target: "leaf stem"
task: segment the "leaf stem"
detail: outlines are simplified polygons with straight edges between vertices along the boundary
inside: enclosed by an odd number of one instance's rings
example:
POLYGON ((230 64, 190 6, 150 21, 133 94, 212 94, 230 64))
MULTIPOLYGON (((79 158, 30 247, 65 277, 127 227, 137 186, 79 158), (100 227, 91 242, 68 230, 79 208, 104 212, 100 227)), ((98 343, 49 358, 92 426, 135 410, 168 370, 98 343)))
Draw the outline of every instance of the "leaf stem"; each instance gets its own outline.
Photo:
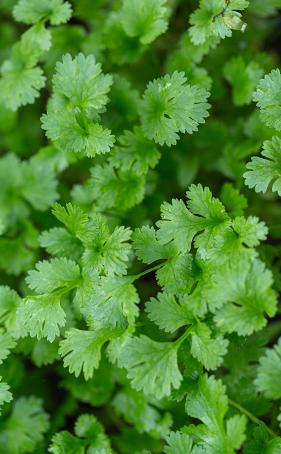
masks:
POLYGON ((212 21, 213 22, 215 22, 215 19, 221 15, 224 16, 225 11, 227 6, 230 2, 230 0, 226 0, 225 2, 225 6, 223 8, 221 12, 213 16, 212 21))
MULTIPOLYGON (((228 398, 228 400, 229 404, 237 409, 243 413, 254 423, 259 425, 261 422, 261 420, 251 413, 246 409, 232 400, 228 398)), ((279 436, 266 425, 266 429, 268 432, 273 438, 277 437, 279 436)))
POLYGON ((86 115, 86 113, 83 107, 80 105, 81 112, 83 120, 87 134, 89 131, 89 127, 86 115))
POLYGON ((179 347, 182 343, 189 335, 193 328, 194 328, 195 324, 192 324, 178 340, 173 343, 173 345, 175 348, 179 348, 179 347))
POLYGON ((144 275, 145 275, 162 267, 165 263, 166 262, 162 263, 141 273, 132 277, 132 279, 130 283, 131 283, 138 279, 144 275))

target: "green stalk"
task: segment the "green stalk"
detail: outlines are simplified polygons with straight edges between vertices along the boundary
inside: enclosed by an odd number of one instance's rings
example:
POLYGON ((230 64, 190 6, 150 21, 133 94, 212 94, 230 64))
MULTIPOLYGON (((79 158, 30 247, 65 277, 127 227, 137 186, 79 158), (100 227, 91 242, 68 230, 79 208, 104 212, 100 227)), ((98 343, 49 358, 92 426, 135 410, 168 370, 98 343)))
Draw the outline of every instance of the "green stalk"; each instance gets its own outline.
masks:
POLYGON ((86 115, 86 113, 83 107, 80 107, 83 120, 87 134, 89 131, 89 127, 86 115))
MULTIPOLYGON (((245 414, 251 421, 258 425, 262 422, 261 420, 251 413, 246 409, 232 400, 228 398, 228 400, 229 404, 237 409, 241 412, 245 414)), ((268 432, 273 438, 277 437, 279 436, 266 425, 266 429, 268 432)))
POLYGON ((145 275, 162 267, 165 263, 166 262, 162 263, 141 273, 137 275, 133 276, 132 277, 131 281, 129 282, 132 283, 136 280, 143 276, 144 275, 145 275))
POLYGON ((180 348, 179 347, 182 343, 189 335, 196 324, 192 324, 178 340, 174 342, 173 346, 176 348, 180 348))

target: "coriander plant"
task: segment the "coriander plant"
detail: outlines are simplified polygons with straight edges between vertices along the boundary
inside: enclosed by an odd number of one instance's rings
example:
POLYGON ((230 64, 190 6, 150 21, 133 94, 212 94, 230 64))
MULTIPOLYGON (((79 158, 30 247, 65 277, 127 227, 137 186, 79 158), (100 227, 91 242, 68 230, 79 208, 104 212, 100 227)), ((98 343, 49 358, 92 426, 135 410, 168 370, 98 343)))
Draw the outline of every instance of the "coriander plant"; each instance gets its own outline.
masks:
POLYGON ((0 59, 0 263, 0 454, 281 454, 281 312, 279 296, 281 289, 281 93, 280 56, 281 0, 2 0, 0 7, 1 40, 0 59))

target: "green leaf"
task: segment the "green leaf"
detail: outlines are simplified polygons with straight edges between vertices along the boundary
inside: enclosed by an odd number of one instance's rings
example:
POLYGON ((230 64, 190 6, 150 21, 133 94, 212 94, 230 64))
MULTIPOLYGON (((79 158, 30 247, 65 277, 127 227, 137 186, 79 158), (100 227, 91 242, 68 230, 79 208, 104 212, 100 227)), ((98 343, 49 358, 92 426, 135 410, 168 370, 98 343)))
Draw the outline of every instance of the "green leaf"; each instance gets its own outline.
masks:
MULTIPOLYGON (((30 204, 35 210, 42 211, 47 210, 51 204, 55 202, 59 195, 56 191, 57 183, 54 173, 47 169, 42 167, 32 158, 28 161, 20 161, 16 155, 10 153, 0 159, 1 196, 0 199, 0 208, 4 223, 11 226, 15 225, 18 220, 22 220, 28 217, 30 209, 30 204)), ((28 230, 34 230, 33 224, 28 230)))
POLYGON ((14 340, 12 336, 9 332, 5 332, 4 328, 0 328, 0 364, 2 364, 4 359, 6 359, 10 352, 10 350, 14 348, 17 344, 14 340))
MULTIPOLYGON (((117 393, 113 398, 112 403, 114 410, 118 416, 122 416, 127 423, 134 425, 139 433, 150 432, 154 431, 161 435, 162 430, 161 423, 163 423, 163 419, 160 413, 153 405, 153 399, 140 392, 134 390, 130 387, 126 387, 117 393)), ((172 420, 170 418, 170 425, 172 424, 172 420)), ((167 412, 164 417, 168 415, 167 412)))
POLYGON ((143 44, 139 41, 138 37, 132 38, 127 35, 124 30, 122 24, 122 11, 110 11, 112 12, 108 15, 108 19, 106 23, 106 34, 104 38, 106 45, 110 52, 110 60, 120 66, 128 63, 133 64, 140 59, 142 55, 148 48, 148 46, 143 44))
POLYGON ((140 203, 144 197, 144 188, 145 180, 144 176, 137 176, 134 172, 130 171, 124 172, 118 171, 118 175, 109 164, 104 164, 103 166, 97 165, 91 169, 91 178, 89 182, 89 185, 92 195, 96 202, 97 206, 100 210, 107 210, 116 206, 120 211, 127 210, 140 203))
POLYGON ((224 183, 220 194, 220 198, 227 211, 231 217, 242 216, 244 213, 245 208, 247 208, 248 204, 247 200, 244 195, 239 193, 239 190, 235 188, 231 183, 224 183))
POLYGON ((118 141, 120 145, 115 147, 109 158, 110 164, 116 168, 120 168, 123 172, 131 170, 136 173, 137 176, 147 173, 149 168, 154 168, 160 159, 161 155, 153 142, 145 137, 144 136, 141 128, 137 126, 134 126, 134 132, 125 130, 124 135, 119 137, 118 141))
MULTIPOLYGON (((239 10, 244 10, 249 4, 249 2, 244 0, 232 0, 229 2, 222 0, 200 0, 199 7, 190 17, 190 23, 192 26, 189 30, 192 42, 196 45, 205 43, 208 38, 212 36, 220 36, 221 38, 230 37, 232 33, 230 29, 237 29, 237 24, 235 21, 241 17, 241 14, 236 11, 239 10), (229 19, 226 24, 225 18, 229 19)), ((244 31, 245 27, 244 28, 240 26, 238 29, 244 31)))
POLYGON ((86 381, 81 373, 79 377, 75 377, 73 374, 69 374, 68 370, 64 370, 64 378, 61 385, 76 399, 81 402, 90 404, 91 406, 100 407, 109 402, 112 396, 115 385, 113 382, 112 371, 112 367, 102 355, 98 370, 95 370, 93 377, 87 381, 86 381))
POLYGON ((53 172, 48 169, 39 166, 35 160, 31 159, 28 163, 27 161, 21 163, 22 172, 24 176, 24 181, 22 184, 22 194, 25 199, 30 203, 35 210, 41 211, 45 211, 58 199, 59 195, 56 190, 57 184, 58 183, 53 172))
POLYGON ((61 293, 53 293, 49 294, 33 297, 26 297, 17 311, 18 317, 18 322, 24 325, 28 330, 31 337, 37 336, 39 340, 44 337, 46 337, 48 341, 53 342, 56 336, 60 335, 59 327, 65 326, 66 319, 66 315, 60 304, 61 293))
MULTIPOLYGON (((140 99, 140 95, 139 90, 133 88, 130 80, 117 74, 113 74, 113 84, 110 93, 110 103, 107 105, 104 117, 108 124, 113 126, 115 130, 124 131, 125 137, 129 131, 125 131, 129 125, 135 122, 138 116, 138 111, 140 99)), ((134 125, 134 129, 138 130, 140 128, 134 125)), ((122 145, 126 145, 123 141, 122 141, 122 145)), ((151 144, 148 140, 146 144, 151 144)))
POLYGON ((267 322, 265 315, 274 316, 276 309, 276 294, 271 288, 273 281, 271 271, 267 270, 262 262, 258 260, 249 261, 245 259, 241 259, 235 263, 227 264, 217 270, 212 277, 212 282, 205 288, 205 295, 208 301, 210 310, 215 313, 214 322, 223 330, 231 333, 235 331, 240 335, 248 335, 263 328, 267 322))
POLYGON ((178 303, 173 295, 164 293, 158 293, 157 298, 153 298, 148 302, 146 304, 146 312, 148 312, 148 318, 154 322, 162 329, 163 329, 167 332, 173 332, 181 327, 189 324, 194 323, 194 319, 188 310, 186 306, 178 303))
POLYGON ((209 94, 206 90, 196 86, 184 85, 186 78, 182 72, 175 71, 171 76, 167 74, 161 78, 149 83, 144 95, 141 107, 141 117, 142 127, 145 137, 153 140, 163 146, 165 142, 168 146, 175 145, 179 137, 178 132, 193 134, 192 133, 198 130, 198 125, 205 122, 204 118, 209 116, 207 110, 211 106, 206 101, 209 94))
POLYGON ((226 425, 226 433, 228 440, 229 443, 232 448, 232 449, 239 450, 241 446, 244 442, 246 437, 245 438, 245 433, 247 424, 247 420, 245 416, 246 415, 235 415, 227 420, 226 425))
POLYGON ((250 216, 246 219, 243 217, 236 217, 233 223, 233 227, 234 231, 238 234, 240 242, 246 244, 250 248, 256 247, 261 243, 259 242, 265 240, 268 233, 268 229, 263 221, 260 223, 258 218, 254 216, 250 216))
POLYGON ((1 67, 0 92, 0 100, 5 103, 6 107, 16 112, 20 106, 24 106, 27 104, 33 104, 39 96, 39 90, 45 86, 46 79, 41 68, 37 67, 34 67, 37 61, 37 54, 38 48, 34 49, 32 42, 26 42, 26 40, 22 40, 13 46, 13 53, 11 59, 4 61, 1 67))
MULTIPOLYGON (((13 399, 12 394, 10 391, 8 391, 10 388, 11 387, 4 382, 1 382, 0 383, 0 405, 3 405, 4 402, 9 402, 13 399)), ((0 381, 2 380, 2 377, 0 375, 0 381)), ((1 407, 0 409, 0 416, 1 414, 1 407)))
POLYGON ((225 340, 222 335, 218 335, 214 338, 211 337, 212 333, 211 329, 204 323, 202 323, 198 320, 196 325, 193 327, 192 331, 191 354, 201 363, 202 363, 207 370, 215 370, 222 364, 223 360, 223 356, 227 353, 227 349, 229 342, 226 338, 225 340))
POLYGON ((66 22, 70 19, 72 12, 71 4, 67 1, 61 0, 40 0, 40 3, 36 0, 20 0, 14 8, 13 11, 13 15, 16 21, 23 22, 27 24, 32 24, 38 22, 43 19, 50 20, 51 25, 58 25, 66 22))
POLYGON ((227 229, 230 223, 229 217, 225 211, 224 207, 218 199, 213 198, 209 188, 204 189, 200 184, 196 186, 192 184, 186 196, 190 199, 187 203, 188 209, 182 200, 173 200, 171 205, 165 202, 161 207, 161 215, 163 220, 156 223, 159 228, 157 235, 160 242, 164 244, 174 240, 174 243, 178 246, 181 251, 186 251, 190 250, 192 241, 195 235, 204 229, 204 232, 197 236, 194 243, 197 248, 202 252, 211 245, 216 235, 227 229))
POLYGON ((77 107, 82 107, 85 109, 91 107, 98 109, 104 106, 109 100, 107 95, 113 82, 111 75, 102 75, 101 63, 96 63, 94 55, 89 55, 85 58, 84 54, 80 53, 72 60, 71 54, 67 54, 62 57, 62 63, 57 61, 56 68, 56 73, 53 78, 53 82, 54 90, 65 96, 67 98, 77 107))
POLYGON ((226 230, 221 235, 217 235, 212 246, 207 253, 208 260, 215 263, 219 266, 225 263, 238 260, 243 256, 247 256, 253 258, 257 257, 257 251, 253 248, 259 245, 261 240, 265 240, 268 233, 268 229, 263 221, 261 223, 257 217, 250 216, 247 220, 243 217, 236 217, 232 224, 232 229, 226 230))
POLYGON ((17 292, 11 289, 7 286, 0 286, 0 318, 2 322, 5 326, 6 330, 11 333, 12 336, 17 339, 20 337, 26 337, 27 333, 26 329, 19 323, 17 321, 17 316, 16 312, 21 303, 21 299, 17 292))
POLYGON ((57 454, 67 453, 72 454, 84 454, 85 450, 86 440, 82 440, 77 438, 71 434, 67 431, 63 431, 55 434, 52 439, 52 443, 48 450, 50 453, 57 454))
POLYGON ((280 452, 281 444, 281 437, 276 437, 269 441, 268 433, 265 424, 260 420, 260 425, 254 428, 253 433, 255 439, 251 441, 246 445, 246 449, 244 450, 244 454, 277 454, 280 452))
POLYGON ((167 454, 205 454, 205 452, 201 447, 197 446, 193 446, 193 441, 191 437, 190 437, 186 434, 181 434, 181 433, 177 431, 178 432, 171 432, 170 436, 167 437, 166 440, 169 446, 165 446, 163 451, 167 454))
POLYGON ((60 342, 59 354, 64 357, 63 361, 64 367, 69 367, 70 373, 74 373, 77 378, 80 374, 82 370, 86 380, 92 378, 94 373, 94 369, 98 369, 101 356, 101 349, 104 343, 111 339, 111 338, 118 337, 123 331, 119 329, 113 331, 109 329, 101 330, 93 332, 94 331, 84 331, 72 328, 65 333, 66 339, 60 342))
POLYGON ((126 327, 128 323, 130 324, 134 323, 135 319, 138 315, 139 311, 137 304, 139 301, 139 297, 133 284, 132 276, 116 276, 112 277, 101 277, 99 283, 97 282, 89 299, 84 302, 84 304, 80 309, 87 320, 87 322, 92 329, 103 328, 109 328, 114 329, 117 325, 122 328, 126 327))
POLYGON ((94 415, 84 414, 78 417, 75 424, 75 437, 67 431, 57 432, 52 439, 52 443, 48 451, 54 454, 84 454, 86 449, 90 452, 93 452, 97 454, 110 454, 111 450, 109 441, 107 437, 104 433, 104 430, 102 426, 94 415))
POLYGON ((277 136, 273 136, 271 141, 265 141, 263 144, 263 149, 261 153, 266 159, 254 156, 251 161, 246 166, 249 171, 244 174, 245 180, 245 184, 251 188, 254 187, 256 192, 266 192, 271 181, 275 178, 275 180, 272 186, 272 191, 277 192, 280 197, 281 193, 281 179, 280 181, 281 173, 281 139, 277 136))
POLYGON ((139 337, 135 337, 127 341, 124 347, 122 355, 122 365, 129 371, 127 376, 131 381, 131 386, 138 391, 143 390, 144 394, 152 394, 158 399, 171 394, 171 385, 175 388, 179 388, 182 376, 178 368, 177 359, 177 350, 178 346, 169 342, 156 342, 143 335, 139 337))
POLYGON ((81 234, 85 229, 85 224, 88 220, 88 215, 84 213, 80 207, 74 206, 70 203, 66 203, 66 208, 61 206, 58 202, 53 206, 52 213, 58 220, 64 224, 73 235, 79 238, 81 234))
POLYGON ((213 454, 217 453, 224 454, 233 453, 233 449, 239 449, 245 439, 246 419, 245 415, 240 416, 236 416, 226 421, 226 432, 224 428, 224 418, 228 408, 228 401, 225 392, 225 386, 222 385, 221 380, 215 380, 214 376, 209 377, 205 374, 200 376, 197 386, 190 387, 187 393, 186 406, 187 413, 194 418, 199 419, 204 423, 197 426, 191 425, 182 429, 182 432, 189 435, 209 453, 213 454))
POLYGON ((132 2, 129 0, 123 0, 122 15, 122 25, 127 35, 132 38, 137 37, 142 44, 149 44, 158 36, 166 31, 168 27, 168 24, 165 17, 166 8, 162 6, 166 3, 166 0, 136 0, 132 2))
POLYGON ((51 364, 60 359, 58 352, 58 342, 57 338, 53 343, 51 343, 45 339, 36 340, 33 341, 34 343, 33 349, 31 355, 31 359, 36 366, 39 367, 45 366, 51 364))
POLYGON ((75 423, 75 429, 74 429, 76 436, 86 438, 88 442, 93 447, 101 453, 107 454, 108 450, 110 447, 109 441, 107 437, 104 433, 104 427, 100 424, 95 416, 91 414, 83 414, 78 417, 75 423))
POLYGON ((2 447, 6 448, 9 454, 23 454, 27 452, 34 452, 38 443, 42 442, 44 438, 43 434, 49 430, 49 415, 43 410, 42 400, 33 396, 29 397, 21 397, 14 402, 12 412, 3 425, 0 434, 0 442, 2 447))
POLYGON ((264 79, 261 79, 258 85, 256 90, 253 94, 253 99, 257 104, 260 109, 260 115, 261 121, 265 122, 267 126, 272 127, 279 131, 281 130, 281 116, 280 112, 281 100, 281 78, 279 69, 275 69, 277 70, 272 70, 270 74, 265 75, 264 79))
POLYGON ((34 228, 31 223, 27 222, 26 224, 22 225, 23 230, 20 235, 15 238, 3 237, 5 238, 0 238, 0 261, 1 267, 5 270, 7 274, 19 275, 20 273, 25 272, 33 266, 34 260, 34 251, 37 247, 37 236, 38 232, 34 228))
POLYGON ((116 227, 111 236, 109 235, 107 227, 104 235, 100 235, 93 241, 86 245, 83 255, 82 260, 83 265, 88 266, 92 266, 94 269, 99 270, 103 268, 106 275, 108 276, 112 276, 116 275, 121 276, 127 272, 127 267, 124 262, 128 261, 128 255, 131 250, 131 246, 126 242, 130 239, 131 233, 131 229, 122 227, 116 227))
POLYGON ((264 17, 272 16, 276 15, 278 9, 280 9, 281 5, 281 1, 279 0, 267 0, 267 3, 262 0, 251 0, 249 7, 248 12, 256 14, 257 16, 264 17))
POLYGON ((84 152, 86 156, 93 157, 97 154, 109 152, 114 143, 115 140, 108 129, 104 129, 98 124, 89 124, 87 118, 87 130, 83 128, 78 124, 75 113, 80 113, 77 111, 73 110, 71 111, 49 112, 41 117, 42 129, 46 130, 46 136, 53 141, 57 141, 60 147, 64 150, 70 152, 84 152))
POLYGON ((39 242, 41 247, 46 249, 49 254, 61 257, 65 257, 71 260, 78 261, 82 255, 84 249, 83 248, 81 241, 70 234, 63 228, 59 228, 55 227, 47 231, 43 231, 39 237, 39 242))
POLYGON ((87 156, 92 157, 96 154, 109 152, 115 140, 108 129, 103 129, 96 121, 100 120, 99 113, 104 111, 103 106, 109 101, 107 94, 113 81, 111 76, 102 74, 101 68, 101 64, 97 63, 93 55, 86 57, 81 53, 73 60, 69 53, 62 57, 62 63, 58 62, 56 68, 56 73, 53 78, 54 92, 54 98, 61 100, 58 103, 52 102, 50 106, 51 110, 41 118, 42 124, 42 128, 46 130, 47 137, 54 141, 57 141, 60 147, 65 151, 78 152, 84 152, 87 156))
POLYGON ((210 428, 210 430, 217 430, 217 427, 222 427, 222 421, 228 409, 228 401, 225 392, 225 386, 223 386, 221 380, 215 380, 214 376, 208 376, 206 373, 199 377, 198 388, 193 389, 190 393, 187 394, 186 407, 187 413, 191 416, 200 420, 210 428))
POLYGON ((154 227, 145 226, 140 229, 137 228, 132 235, 133 247, 135 251, 137 258, 143 262, 143 263, 150 264, 157 260, 162 259, 168 259, 172 254, 174 248, 169 243, 168 245, 162 244, 156 239, 156 233, 154 227))
POLYGON ((259 392, 264 392, 265 396, 270 399, 279 399, 281 396, 280 382, 281 378, 281 337, 277 344, 271 349, 266 349, 266 354, 259 359, 260 363, 257 370, 257 375, 254 382, 259 392))
POLYGON ((35 289, 36 293, 49 293, 58 288, 63 287, 71 287, 76 286, 80 276, 80 270, 78 265, 73 261, 62 258, 58 259, 57 258, 49 260, 51 262, 46 261, 38 262, 36 266, 37 271, 33 270, 29 271, 26 281, 29 287, 33 290, 35 289))
POLYGON ((175 245, 175 242, 171 242, 167 244, 161 244, 156 238, 156 233, 153 227, 144 226, 142 229, 136 229, 132 236, 133 242, 137 257, 145 263, 149 264, 158 259, 166 259, 162 267, 157 270, 156 275, 158 284, 162 286, 167 293, 171 292, 177 295, 180 295, 186 291, 186 288, 193 280, 191 268, 192 268, 192 258, 191 254, 183 254, 180 252, 180 248, 175 245), (176 275, 178 279, 174 279, 176 275))
POLYGON ((22 39, 29 44, 32 48, 37 49, 38 55, 40 55, 44 52, 50 50, 52 43, 52 36, 50 30, 45 28, 45 24, 42 22, 38 22, 38 23, 29 28, 22 36, 22 39))
POLYGON ((193 283, 192 268, 192 254, 177 254, 177 255, 170 257, 161 268, 158 269, 156 273, 157 280, 159 285, 163 287, 164 291, 168 293, 173 293, 179 296, 186 292, 187 288, 193 283), (175 280, 175 275, 177 277, 175 280))
POLYGON ((206 101, 210 94, 204 89, 200 88, 195 85, 192 88, 190 85, 184 86, 186 79, 183 72, 175 71, 170 77, 168 73, 162 78, 149 83, 143 97, 143 101, 141 107, 141 116, 142 128, 145 136, 153 140, 163 146, 165 142, 168 146, 175 145, 180 136, 177 134, 180 130, 183 133, 187 132, 190 134, 198 130, 199 123, 205 123, 204 118, 209 116, 208 110, 211 106, 206 101))
POLYGON ((106 351, 107 356, 110 362, 113 364, 117 363, 118 368, 119 367, 124 367, 121 365, 122 361, 123 347, 128 339, 131 338, 136 329, 134 324, 130 325, 116 338, 111 339, 106 351))
POLYGON ((92 296, 97 292, 97 288, 101 282, 101 278, 96 270, 90 267, 83 267, 81 272, 82 278, 77 288, 75 296, 73 301, 79 312, 88 305, 91 307, 92 296))
POLYGON ((234 57, 225 64, 223 68, 223 74, 226 79, 232 87, 232 96, 234 105, 240 106, 252 103, 252 93, 263 75, 264 71, 257 62, 253 61, 249 62, 247 65, 241 56, 237 56, 239 57, 234 57))

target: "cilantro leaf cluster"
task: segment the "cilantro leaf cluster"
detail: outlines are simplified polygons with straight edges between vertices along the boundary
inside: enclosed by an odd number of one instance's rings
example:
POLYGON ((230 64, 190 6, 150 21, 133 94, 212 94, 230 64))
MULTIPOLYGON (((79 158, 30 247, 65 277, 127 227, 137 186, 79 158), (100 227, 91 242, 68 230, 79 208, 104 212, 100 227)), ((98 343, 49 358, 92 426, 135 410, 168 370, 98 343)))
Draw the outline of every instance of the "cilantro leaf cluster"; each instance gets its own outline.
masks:
POLYGON ((278 0, 202 0, 195 2, 156 0, 3 0, 0 4, 0 24, 3 40, 0 55, 0 274, 0 451, 6 454, 44 453, 103 454, 278 454, 281 449, 281 401, 280 248, 280 88, 279 53, 272 43, 278 33, 278 0))

